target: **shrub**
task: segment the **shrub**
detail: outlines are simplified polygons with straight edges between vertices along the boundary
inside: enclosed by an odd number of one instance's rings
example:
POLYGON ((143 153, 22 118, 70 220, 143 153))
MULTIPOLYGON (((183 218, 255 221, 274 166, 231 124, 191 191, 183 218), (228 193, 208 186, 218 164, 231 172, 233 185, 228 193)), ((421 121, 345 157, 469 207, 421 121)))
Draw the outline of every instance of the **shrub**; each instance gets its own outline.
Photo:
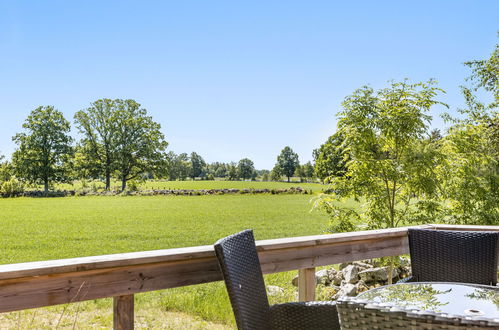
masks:
POLYGON ((10 197, 10 196, 14 196, 23 192, 24 190, 24 184, 15 177, 11 177, 11 179, 3 183, 0 188, 0 192, 5 196, 10 197))

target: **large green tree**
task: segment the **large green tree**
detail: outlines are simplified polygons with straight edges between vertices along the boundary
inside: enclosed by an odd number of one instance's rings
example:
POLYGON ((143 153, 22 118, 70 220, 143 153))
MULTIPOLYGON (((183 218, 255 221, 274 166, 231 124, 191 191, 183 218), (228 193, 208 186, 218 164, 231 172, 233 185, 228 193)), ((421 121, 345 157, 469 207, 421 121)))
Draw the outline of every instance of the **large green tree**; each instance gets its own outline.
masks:
POLYGON ((201 177, 204 176, 204 171, 206 166, 206 162, 204 160, 200 155, 195 152, 192 152, 190 156, 191 166, 191 171, 190 176, 193 180, 197 177, 201 177))
POLYGON ((276 166, 279 168, 279 172, 283 175, 287 177, 287 181, 290 182, 290 179, 299 165, 299 159, 298 154, 293 151, 289 146, 286 146, 281 152, 277 158, 276 166))
POLYGON ((328 182, 331 177, 338 176, 343 176, 346 171, 346 163, 348 160, 348 154, 345 150, 344 141, 345 140, 341 134, 335 133, 329 137, 327 141, 318 148, 313 151, 313 155, 315 163, 314 173, 321 181, 328 182))
POLYGON ((141 107, 141 105, 135 101, 130 99, 124 100, 118 99, 113 101, 114 105, 114 112, 113 116, 116 128, 112 137, 112 143, 115 155, 114 160, 115 169, 118 178, 121 182, 121 191, 125 190, 128 181, 139 178, 143 173, 155 174, 161 172, 165 165, 166 159, 165 151, 168 145, 161 130, 160 124, 154 121, 151 116, 147 116, 147 110, 141 107))
POLYGON ((106 190, 110 190, 111 181, 111 177, 115 168, 116 146, 114 142, 113 137, 118 128, 117 127, 115 102, 110 99, 99 99, 91 104, 87 109, 79 111, 75 114, 75 123, 81 134, 83 134, 83 138, 80 142, 81 148, 78 149, 83 153, 78 157, 85 162, 81 164, 83 168, 88 167, 93 169, 97 169, 98 174, 104 177, 106 190))
POLYGON ((171 150, 167 155, 167 161, 168 173, 169 179, 173 181, 176 180, 185 180, 190 175, 191 169, 191 164, 187 153, 182 153, 177 155, 171 150))
POLYGON ((20 177, 32 183, 42 183, 44 186, 44 191, 48 192, 50 183, 55 182, 67 181, 67 168, 65 164, 68 160, 72 152, 72 139, 69 134, 70 130, 70 123, 64 118, 63 114, 52 106, 40 106, 31 112, 23 125, 25 132, 19 133, 13 137, 13 141, 18 145, 18 149, 13 153, 12 161, 16 174, 20 177))
POLYGON ((489 59, 464 63, 472 69, 470 86, 462 86, 462 92, 465 99, 465 107, 457 110, 462 115, 458 118, 446 117, 453 123, 447 135, 442 142, 442 152, 447 155, 445 164, 441 167, 440 174, 444 188, 447 210, 446 221, 451 223, 466 224, 495 225, 499 224, 499 69, 499 45, 498 44, 489 59), (490 92, 492 101, 488 104, 479 100, 476 91, 482 91, 482 95, 490 92))
POLYGON ((333 231, 346 231, 355 230, 357 224, 366 225, 369 229, 389 228, 416 221, 424 222, 438 211, 439 203, 433 199, 439 194, 439 185, 435 169, 440 160, 441 155, 427 137, 428 124, 431 118, 427 113, 433 105, 440 103, 434 99, 440 90, 435 86, 434 82, 411 84, 404 82, 392 83, 390 87, 376 91, 367 86, 357 90, 342 103, 343 109, 339 114, 338 131, 345 139, 345 150, 349 155, 345 175, 333 177, 331 181, 331 194, 322 196, 317 205, 323 208, 331 215, 333 231), (349 208, 346 201, 351 198, 364 202, 361 208, 349 208))
POLYGON ((247 158, 242 158, 238 163, 237 169, 238 171, 238 176, 243 179, 251 179, 255 170, 253 161, 247 158))

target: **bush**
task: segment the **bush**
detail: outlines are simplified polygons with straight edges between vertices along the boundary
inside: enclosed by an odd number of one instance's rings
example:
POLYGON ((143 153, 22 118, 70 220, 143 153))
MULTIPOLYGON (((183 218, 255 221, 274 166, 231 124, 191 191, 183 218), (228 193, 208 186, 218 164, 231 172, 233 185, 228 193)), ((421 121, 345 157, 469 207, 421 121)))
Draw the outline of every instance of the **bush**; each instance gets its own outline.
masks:
POLYGON ((15 177, 12 177, 10 180, 6 181, 2 184, 0 188, 0 192, 5 196, 10 197, 10 196, 14 196, 17 194, 23 193, 24 189, 24 184, 15 177))

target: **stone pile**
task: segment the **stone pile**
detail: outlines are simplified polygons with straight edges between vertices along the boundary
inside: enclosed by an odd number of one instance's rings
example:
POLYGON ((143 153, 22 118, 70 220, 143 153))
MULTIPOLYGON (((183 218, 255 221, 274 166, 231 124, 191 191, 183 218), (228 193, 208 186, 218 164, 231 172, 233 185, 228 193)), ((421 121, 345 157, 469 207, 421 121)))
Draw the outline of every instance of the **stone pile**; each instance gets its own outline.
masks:
MULTIPOLYGON (((388 284, 389 270, 390 266, 382 266, 375 260, 365 260, 348 263, 344 263, 339 266, 339 271, 332 267, 316 272, 316 281, 318 285, 322 287, 324 292, 326 292, 324 299, 336 300, 343 296, 355 296, 360 293, 368 290, 372 288, 388 284)), ((406 259, 401 259, 400 265, 394 267, 392 273, 392 282, 395 283, 399 280, 408 276, 410 272, 410 262, 406 259)), ((292 282, 293 285, 298 286, 298 277, 295 277, 292 282)))
POLYGON ((7 196, 0 193, 0 196, 5 197, 61 197, 78 195, 79 196, 98 196, 131 195, 147 196, 164 195, 196 196, 205 195, 247 194, 309 194, 312 192, 299 187, 291 187, 284 189, 202 189, 198 190, 184 189, 163 189, 145 190, 120 192, 116 191, 93 191, 89 189, 77 190, 79 191, 70 190, 51 191, 47 193, 38 190, 26 191, 12 194, 7 196))

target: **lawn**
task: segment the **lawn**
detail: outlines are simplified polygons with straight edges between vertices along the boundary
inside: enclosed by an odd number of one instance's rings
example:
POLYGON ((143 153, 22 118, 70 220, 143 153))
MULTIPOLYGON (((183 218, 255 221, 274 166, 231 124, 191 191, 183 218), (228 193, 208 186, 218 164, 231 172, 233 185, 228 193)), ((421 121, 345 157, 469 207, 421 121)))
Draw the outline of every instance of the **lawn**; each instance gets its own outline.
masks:
MULTIPOLYGON (((0 199, 0 220, 2 224, 2 243, 0 260, 3 264, 21 262, 169 248, 212 244, 219 238, 246 228, 253 228, 257 239, 311 235, 321 233, 327 224, 327 217, 319 212, 311 212, 310 195, 264 195, 184 196, 113 196, 50 198, 24 198, 0 199)), ((206 320, 232 324, 232 316, 225 290, 221 282, 137 295, 137 309, 147 306, 152 309, 188 312, 206 320)), ((287 291, 284 295, 272 298, 272 302, 294 299, 294 289, 289 283, 296 272, 266 275, 266 283, 283 286, 287 291)), ((91 302, 85 304, 80 312, 85 313, 90 309, 104 306, 111 308, 104 299, 102 303, 91 302)))

